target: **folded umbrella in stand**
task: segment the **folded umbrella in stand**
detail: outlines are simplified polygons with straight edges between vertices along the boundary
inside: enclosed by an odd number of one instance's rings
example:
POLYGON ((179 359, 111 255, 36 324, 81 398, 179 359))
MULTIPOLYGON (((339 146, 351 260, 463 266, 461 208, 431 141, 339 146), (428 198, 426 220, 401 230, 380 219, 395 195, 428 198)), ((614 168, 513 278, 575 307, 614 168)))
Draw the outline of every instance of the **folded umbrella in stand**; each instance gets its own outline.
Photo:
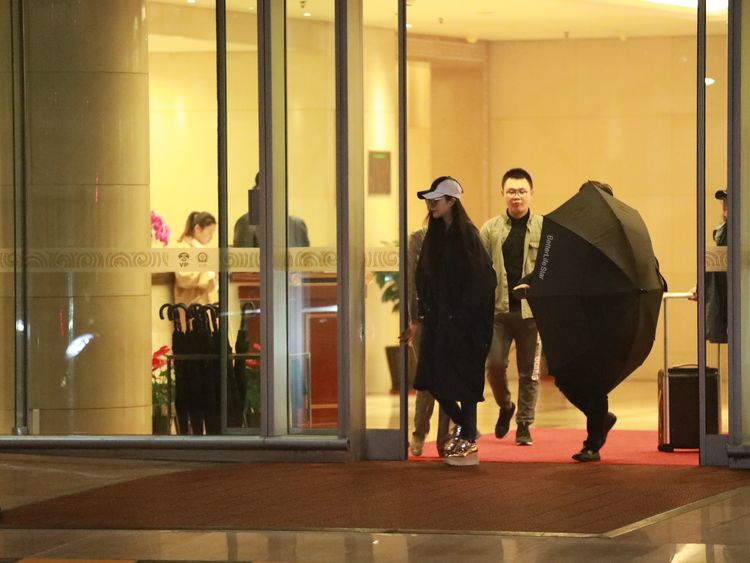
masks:
POLYGON ((667 285, 660 273, 646 226, 637 211, 588 182, 578 193, 553 212, 545 216, 535 270, 529 278, 527 297, 537 323, 551 374, 556 377, 569 378, 606 394, 643 363, 652 348, 662 297, 667 285))
MULTIPOLYGON (((189 408, 189 394, 188 383, 190 367, 184 359, 175 359, 173 363, 174 383, 175 394, 174 399, 177 421, 177 433, 182 434, 188 434, 189 408)), ((163 319, 163 312, 167 310, 167 317, 173 322, 172 345, 172 354, 177 355, 182 355, 190 352, 187 333, 183 329, 183 323, 187 323, 188 314, 185 306, 181 304, 174 305, 165 304, 160 307, 159 316, 163 319)))

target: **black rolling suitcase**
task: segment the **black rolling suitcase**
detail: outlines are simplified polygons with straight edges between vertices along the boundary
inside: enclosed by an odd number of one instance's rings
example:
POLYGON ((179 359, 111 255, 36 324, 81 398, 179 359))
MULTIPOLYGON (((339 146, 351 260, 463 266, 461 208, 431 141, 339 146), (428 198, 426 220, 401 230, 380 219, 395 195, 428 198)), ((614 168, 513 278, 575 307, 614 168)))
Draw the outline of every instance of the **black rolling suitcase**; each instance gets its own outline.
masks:
MULTIPOLYGON (((692 293, 664 293, 663 310, 664 342, 664 368, 658 371, 658 450, 671 453, 674 449, 698 449, 700 440, 699 384, 698 365, 689 364, 667 367, 667 300, 673 298, 688 298, 692 293)), ((717 368, 706 367, 706 434, 718 434, 720 429, 720 398, 719 375, 717 368)))
MULTIPOLYGON (((699 445, 699 395, 698 366, 693 364, 669 367, 665 376, 664 369, 659 370, 658 386, 659 404, 658 437, 658 450, 670 452, 676 449, 697 449, 699 445)), ((716 368, 706 367, 706 434, 719 434, 719 399, 719 374, 716 368)))

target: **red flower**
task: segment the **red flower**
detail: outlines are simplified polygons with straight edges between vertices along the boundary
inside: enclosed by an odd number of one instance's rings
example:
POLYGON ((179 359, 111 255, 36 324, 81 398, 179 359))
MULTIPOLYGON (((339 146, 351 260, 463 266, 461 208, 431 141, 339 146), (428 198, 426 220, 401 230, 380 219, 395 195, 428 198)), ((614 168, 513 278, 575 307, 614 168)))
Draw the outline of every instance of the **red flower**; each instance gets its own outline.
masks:
POLYGON ((251 358, 245 360, 245 366, 249 368, 258 369, 260 368, 260 360, 251 358))
POLYGON ((162 368, 166 365, 167 361, 165 356, 171 352, 170 347, 165 345, 161 347, 153 353, 152 358, 152 371, 158 370, 162 368))

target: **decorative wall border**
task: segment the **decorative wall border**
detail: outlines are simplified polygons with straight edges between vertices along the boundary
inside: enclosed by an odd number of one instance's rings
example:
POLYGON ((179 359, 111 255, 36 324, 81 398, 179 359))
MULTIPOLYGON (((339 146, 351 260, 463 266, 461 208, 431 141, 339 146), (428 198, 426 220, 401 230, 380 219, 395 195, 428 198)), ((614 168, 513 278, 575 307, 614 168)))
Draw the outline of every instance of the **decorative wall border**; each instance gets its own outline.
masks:
MULTIPOLYGON (((29 251, 27 261, 28 271, 33 272, 112 272, 136 270, 153 273, 181 271, 216 271, 219 266, 219 250, 215 248, 198 249, 194 248, 154 248, 140 251, 96 249, 41 249, 29 251)), ((336 272, 337 262, 336 249, 332 247, 289 248, 288 261, 290 271, 322 272, 331 273, 336 272)), ((365 271, 397 271, 399 267, 399 255, 397 247, 371 247, 365 251, 365 271)), ((258 272, 260 268, 260 258, 259 249, 238 249, 230 248, 228 254, 228 271, 233 272, 258 272)), ((12 249, 0 249, 0 273, 12 273, 14 266, 14 254, 12 249)))

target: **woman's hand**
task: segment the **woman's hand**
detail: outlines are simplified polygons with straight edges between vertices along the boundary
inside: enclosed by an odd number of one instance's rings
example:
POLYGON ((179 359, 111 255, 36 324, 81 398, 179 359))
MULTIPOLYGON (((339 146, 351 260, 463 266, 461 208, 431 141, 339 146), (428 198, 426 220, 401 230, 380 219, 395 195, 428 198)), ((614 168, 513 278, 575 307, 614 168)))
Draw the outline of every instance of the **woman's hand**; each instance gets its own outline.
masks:
POLYGON ((515 286, 512 290, 513 294, 520 299, 525 299, 527 295, 527 292, 531 285, 524 283, 522 283, 515 286))
POLYGON ((406 329, 399 335, 399 342, 404 343, 408 343, 414 336, 416 332, 417 328, 419 324, 418 322, 410 322, 406 329))

